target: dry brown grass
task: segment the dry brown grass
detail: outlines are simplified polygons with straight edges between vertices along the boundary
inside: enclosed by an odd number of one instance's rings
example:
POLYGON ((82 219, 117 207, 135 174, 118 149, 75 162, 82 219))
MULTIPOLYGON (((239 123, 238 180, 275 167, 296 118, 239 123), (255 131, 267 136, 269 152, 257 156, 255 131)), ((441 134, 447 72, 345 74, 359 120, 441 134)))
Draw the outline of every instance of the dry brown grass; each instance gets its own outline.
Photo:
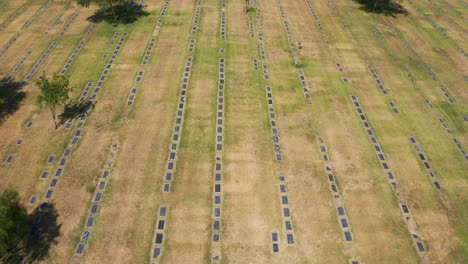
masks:
MULTIPOLYGON (((224 263, 345 263, 354 256, 364 263, 417 263, 419 259, 387 179, 360 124, 348 97, 351 93, 358 96, 400 185, 400 195, 408 201, 420 235, 428 248, 433 263, 461 263, 463 259, 462 245, 466 242, 466 163, 437 120, 442 116, 468 151, 467 126, 460 118, 468 112, 466 86, 462 76, 468 75, 465 59, 446 41, 410 6, 411 18, 382 18, 359 11, 354 3, 341 0, 333 1, 357 41, 350 41, 337 16, 324 0, 312 3, 334 48, 326 45, 304 1, 282 0, 294 40, 303 44, 300 54, 314 104, 306 106, 290 54, 276 2, 258 1, 262 14, 262 25, 271 80, 266 83, 259 72, 253 70, 252 59, 258 55, 257 39, 249 36, 247 15, 243 14, 244 2, 227 1, 226 77, 225 148, 224 152, 222 258, 224 263), (353 244, 345 244, 337 221, 316 139, 318 135, 325 139, 355 239, 353 244), (424 61, 431 66, 458 103, 449 106, 436 84, 430 79, 418 63, 408 58, 409 54, 390 29, 390 25, 398 28, 424 61), (286 175, 296 243, 293 247, 286 245, 280 208, 277 176, 281 171, 286 175), (272 85, 284 162, 274 162, 264 89, 265 85, 272 85), (414 135, 427 155, 447 195, 445 203, 435 191, 408 140, 408 135, 414 135), (374 66, 390 94, 386 98, 377 88, 364 63, 364 58, 374 66), (280 254, 271 253, 271 234, 274 230, 280 234, 280 254), (371 26, 376 26, 386 40, 381 43, 372 33, 371 26), (394 100, 401 114, 394 115, 387 104, 394 100), (428 110, 423 98, 430 98, 436 109, 428 110), (415 77, 417 83, 409 83, 405 76, 406 71, 415 77), (343 64, 346 73, 339 74, 335 62, 343 64), (345 75, 352 82, 347 85, 340 80, 345 75)), ((101 56, 114 48, 109 43, 114 31, 128 31, 129 35, 86 123, 81 141, 72 154, 53 199, 58 211, 61 234, 46 263, 148 263, 158 205, 165 204, 170 207, 162 263, 207 263, 210 257, 216 84, 218 68, 220 2, 213 0, 202 1, 202 9, 188 93, 184 128, 172 192, 162 195, 161 186, 183 69, 194 11, 194 0, 171 1, 148 65, 142 67, 141 58, 152 33, 164 0, 146 0, 151 15, 133 25, 113 27, 101 23, 89 39, 69 72, 78 89, 72 95, 77 96, 87 81, 96 81, 106 62, 101 56), (97 183, 112 137, 120 138, 121 148, 86 252, 83 258, 72 256, 89 206, 91 190, 97 183), (135 104, 127 109, 126 102, 132 86, 138 89, 135 104), (134 82, 137 70, 145 70, 143 80, 140 84, 134 82)), ((49 182, 38 180, 42 169, 54 170, 57 166, 46 164, 47 155, 54 154, 59 158, 72 133, 63 129, 54 132, 47 109, 39 109, 34 101, 38 91, 31 83, 24 88, 28 95, 21 108, 0 126, 0 151, 2 159, 14 152, 16 160, 10 165, 0 164, 0 191, 10 184, 18 190, 24 203, 34 194, 42 197, 49 182), (32 117, 35 121, 32 130, 23 128, 32 117), (24 142, 22 146, 13 145, 20 136, 24 142)), ((0 74, 8 74, 28 49, 33 52, 16 76, 22 79, 54 38, 60 41, 39 71, 46 70, 48 74, 60 70, 89 25, 86 19, 94 9, 80 9, 80 15, 64 36, 59 38, 58 34, 77 8, 70 8, 48 36, 42 34, 63 9, 63 4, 54 4, 29 28, 23 31, 22 26, 42 5, 31 2, 25 11, 0 36, 1 47, 20 29, 22 36, 2 59, 0 74)), ((468 51, 461 29, 428 2, 417 3, 441 25, 458 44, 468 51)), ((454 9, 457 1, 447 0, 451 5, 440 5, 461 26, 465 22, 454 9)), ((14 12, 13 7, 2 13, 0 21, 14 12)), ((9 1, 17 8, 26 1, 9 1)))

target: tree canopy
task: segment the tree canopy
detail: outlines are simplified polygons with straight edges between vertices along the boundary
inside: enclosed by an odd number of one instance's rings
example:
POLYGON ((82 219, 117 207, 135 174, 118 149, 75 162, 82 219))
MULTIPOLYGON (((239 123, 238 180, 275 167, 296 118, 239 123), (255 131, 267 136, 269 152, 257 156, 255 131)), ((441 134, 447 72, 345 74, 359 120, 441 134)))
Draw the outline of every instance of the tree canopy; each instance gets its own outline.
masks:
POLYGON ((25 208, 20 203, 18 193, 12 189, 7 189, 0 194, 0 260, 3 259, 14 252, 23 241, 24 237, 29 232, 28 215, 25 208))
POLYGON ((37 87, 40 89, 41 93, 38 97, 37 100, 38 103, 46 106, 50 109, 55 128, 57 128, 56 109, 59 106, 64 105, 68 101, 69 97, 69 93, 73 88, 70 84, 69 80, 69 76, 65 75, 61 75, 55 72, 51 81, 45 76, 45 72, 43 75, 35 82, 37 87))
POLYGON ((93 4, 102 7, 112 7, 116 5, 121 4, 128 2, 130 2, 130 0, 75 0, 77 4, 83 7, 88 7, 93 4))

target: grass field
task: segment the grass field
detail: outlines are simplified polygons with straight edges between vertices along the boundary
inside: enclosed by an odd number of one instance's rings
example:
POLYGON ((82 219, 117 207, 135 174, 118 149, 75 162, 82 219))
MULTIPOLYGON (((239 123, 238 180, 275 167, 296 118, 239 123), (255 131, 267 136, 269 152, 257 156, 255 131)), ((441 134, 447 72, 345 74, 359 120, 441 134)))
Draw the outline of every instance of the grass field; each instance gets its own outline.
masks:
POLYGON ((24 0, 0 0, 0 77, 21 83, 29 74, 31 80, 20 90, 26 94, 15 110, 8 114, 0 108, 0 192, 10 186, 18 190, 23 204, 32 212, 45 203, 56 211, 56 229, 40 257, 27 259, 31 262, 60 263, 468 263, 468 81, 466 3, 456 0, 401 1, 409 15, 389 16, 366 12, 355 1, 335 0, 250 0, 247 14, 245 1, 223 0, 146 0, 142 2, 148 14, 129 24, 112 25, 106 22, 93 24, 87 20, 96 9, 81 8, 68 1, 24 0), (33 82, 45 71, 48 76, 62 70, 67 63, 73 86, 72 98, 78 100, 88 82, 94 83, 84 98, 94 104, 84 119, 77 118, 66 128, 67 120, 55 131, 48 109, 35 104, 39 91, 33 82), (418 149, 410 140, 411 136, 417 140, 418 149))

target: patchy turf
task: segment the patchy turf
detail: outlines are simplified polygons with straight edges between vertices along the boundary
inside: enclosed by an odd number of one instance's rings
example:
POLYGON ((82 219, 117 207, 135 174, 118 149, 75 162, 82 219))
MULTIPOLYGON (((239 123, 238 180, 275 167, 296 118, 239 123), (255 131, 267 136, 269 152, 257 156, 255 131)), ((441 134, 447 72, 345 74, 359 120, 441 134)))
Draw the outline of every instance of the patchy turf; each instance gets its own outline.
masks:
POLYGON ((0 0, 0 53, 0 78, 13 75, 10 87, 21 83, 54 40, 57 44, 36 71, 31 81, 18 90, 12 88, 1 93, 0 158, 0 190, 13 185, 31 213, 38 209, 66 148, 72 149, 52 198, 60 232, 43 261, 53 263, 81 262, 86 263, 346 263, 355 260, 365 263, 466 263, 468 239, 466 228, 468 163, 456 143, 468 152, 468 123, 462 119, 468 114, 465 7, 455 0, 402 1, 396 10, 377 10, 358 4, 370 1, 325 0, 317 1, 251 1, 245 14, 246 2, 225 0, 201 0, 198 21, 194 22, 197 0, 144 0, 146 15, 118 26, 102 21, 87 35, 96 8, 84 9, 66 2, 0 0), (78 119, 69 130, 63 125, 55 131, 48 111, 34 103, 39 91, 32 83, 43 70, 49 75, 61 70, 80 41, 86 41, 68 71, 75 88, 71 97, 77 101, 88 82, 93 82, 92 94, 121 37, 125 37, 121 49, 112 64, 83 126, 78 143, 71 147, 78 119), (221 200, 221 236, 219 242, 213 242, 214 163, 216 154, 219 60, 225 58, 225 70, 221 200), (109 155, 109 146, 117 140, 119 147, 83 255, 74 254, 83 235, 93 200, 109 155), (186 59, 190 56, 192 60, 177 148, 176 163, 170 192, 162 192, 178 115, 186 59), (357 97, 388 164, 398 182, 397 189, 393 189, 349 95, 357 97), (152 257, 160 205, 169 207, 158 258, 152 257), (345 241, 333 195, 338 195, 346 210, 346 219, 351 223, 352 243, 345 241), (442 189, 435 189, 425 167, 410 141, 409 135, 417 139, 442 189), (324 165, 332 166, 339 192, 331 191, 324 165), (302 70, 313 104, 306 102, 298 70, 302 70), (281 184, 286 186, 290 216, 284 217, 281 184), (325 139, 329 161, 323 160, 317 137, 325 139), (152 37, 156 39, 146 64, 141 64, 152 37), (222 11, 226 14, 225 39, 220 38, 222 11), (278 130, 279 150, 274 148, 272 127, 278 130), (39 203, 28 205, 31 195, 37 196, 39 203), (425 252, 418 252, 416 241, 422 241, 425 252), (288 244, 286 234, 294 234, 294 244, 288 244), (188 50, 191 38, 196 40, 192 53, 188 50), (404 201, 410 214, 403 213, 400 206, 404 201), (273 231, 280 236, 277 242, 271 241, 273 231), (50 172, 47 179, 39 178, 44 170, 50 172), (21 92, 19 100, 10 99, 15 92, 21 92), (145 71, 140 81, 136 81, 138 71, 145 71), (261 59, 260 41, 267 58, 261 59), (277 243, 280 252, 273 252, 272 243, 277 243), (268 80, 264 78, 263 65, 267 66, 268 80), (282 153, 282 161, 275 160, 275 153, 282 153), (451 134, 441 125, 439 118, 443 119, 451 134), (267 97, 266 86, 271 86, 271 98, 267 97), (50 154, 56 157, 52 163, 46 162, 50 154), (375 70, 377 78, 369 71, 368 64, 375 70), (133 93, 134 98, 130 107, 127 102, 133 93), (286 228, 285 221, 290 221, 292 230, 286 228), (3 163, 11 154, 13 162, 3 163))

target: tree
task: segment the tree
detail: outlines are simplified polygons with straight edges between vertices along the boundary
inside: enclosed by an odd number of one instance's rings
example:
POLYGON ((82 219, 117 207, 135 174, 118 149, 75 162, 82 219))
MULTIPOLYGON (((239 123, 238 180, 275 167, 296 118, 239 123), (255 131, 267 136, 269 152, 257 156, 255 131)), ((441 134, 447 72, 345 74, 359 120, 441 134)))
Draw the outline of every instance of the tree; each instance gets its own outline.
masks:
POLYGON ((75 0, 77 4, 83 7, 88 7, 92 4, 97 5, 104 9, 106 9, 108 8, 111 12, 114 19, 116 19, 115 8, 113 7, 117 6, 115 5, 124 4, 131 1, 129 0, 75 0))
POLYGON ((24 238, 27 237, 30 227, 29 218, 26 210, 20 203, 18 193, 12 189, 7 189, 0 194, 0 262, 6 258, 8 258, 10 254, 15 254, 19 248, 24 247, 24 238))
POLYGON ((65 104, 69 98, 69 92, 74 88, 70 86, 69 76, 65 75, 61 75, 55 72, 51 81, 46 77, 44 72, 42 76, 35 82, 36 86, 41 90, 41 94, 38 96, 37 101, 40 105, 46 105, 50 109, 55 128, 56 130, 58 127, 56 115, 56 109, 57 107, 65 104))

